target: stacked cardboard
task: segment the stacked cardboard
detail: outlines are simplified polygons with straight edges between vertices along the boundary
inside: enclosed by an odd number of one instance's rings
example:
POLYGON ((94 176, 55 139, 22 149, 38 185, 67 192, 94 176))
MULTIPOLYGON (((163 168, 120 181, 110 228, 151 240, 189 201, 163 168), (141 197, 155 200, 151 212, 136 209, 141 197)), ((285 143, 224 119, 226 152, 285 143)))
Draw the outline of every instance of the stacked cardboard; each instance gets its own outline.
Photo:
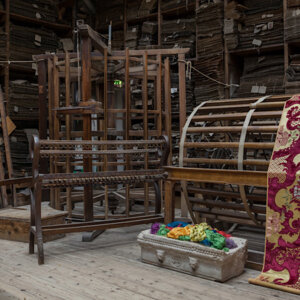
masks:
POLYGON ((284 62, 283 55, 279 54, 269 54, 261 56, 250 56, 244 58, 244 69, 243 74, 240 79, 240 86, 237 92, 236 96, 241 97, 259 96, 262 95, 283 94, 285 90, 284 89, 284 62))
POLYGON ((138 26, 135 26, 129 27, 126 33, 125 38, 125 47, 131 49, 136 49, 138 45, 138 43, 140 36, 140 26, 136 25, 138 26))
POLYGON ((157 0, 142 0, 141 4, 139 8, 138 15, 140 17, 146 16, 153 12, 155 9, 157 5, 157 0))
POLYGON ((300 54, 293 54, 295 55, 290 55, 290 63, 288 68, 286 72, 286 83, 285 87, 286 89, 286 93, 291 94, 296 94, 300 92, 300 54))
POLYGON ((10 140, 11 154, 13 165, 14 173, 16 177, 30 176, 32 169, 32 161, 30 157, 29 147, 32 134, 38 134, 38 131, 35 129, 28 129, 20 130, 16 129, 10 136, 10 140))
POLYGON ((230 2, 225 14, 225 25, 224 32, 228 47, 229 50, 237 48, 241 49, 257 47, 258 48, 269 45, 279 44, 283 44, 283 14, 282 1, 275 1, 267 0, 261 1, 255 0, 253 1, 244 1, 243 5, 238 4, 236 1, 230 2))
POLYGON ((186 56, 193 57, 195 56, 195 19, 191 18, 192 19, 183 19, 169 20, 163 21, 162 28, 162 48, 190 48, 190 53, 186 56))
POLYGON ((24 80, 16 80, 10 82, 9 99, 7 106, 8 113, 11 118, 15 120, 37 120, 39 116, 38 88, 38 85, 30 83, 24 80))
MULTIPOLYGON (((10 23, 10 60, 32 60, 32 55, 35 55, 43 53, 47 51, 54 52, 61 47, 60 41, 55 33, 49 29, 15 25, 16 24, 10 23)), ((3 26, 0 30, 0 58, 5 61, 6 57, 6 53, 5 49, 6 39, 6 35, 3 26)), ((29 66, 27 63, 27 67, 29 66)))
POLYGON ((161 4, 161 10, 164 11, 171 9, 177 8, 179 7, 186 6, 195 2, 195 0, 163 0, 161 4))
MULTIPOLYGON (((201 72, 215 80, 222 82, 224 82, 224 61, 223 54, 224 50, 223 35, 224 14, 223 3, 203 3, 196 12, 197 42, 198 59, 194 66, 201 72)), ((195 102, 197 104, 210 99, 219 99, 224 98, 224 86, 196 72, 193 73, 193 78, 195 78, 195 102)))
POLYGON ((111 0, 109 1, 95 1, 96 6, 96 10, 98 14, 96 18, 96 26, 97 30, 104 32, 108 32, 108 27, 111 21, 113 25, 121 24, 123 21, 124 8, 122 4, 121 6, 119 0, 111 0))
POLYGON ((141 36, 139 40, 139 47, 137 48, 141 49, 150 48, 150 46, 158 44, 157 43, 157 22, 153 22, 147 21, 143 23, 142 28, 142 32, 141 36))
POLYGON ((300 26, 299 22, 300 14, 300 6, 298 7, 296 9, 296 7, 288 9, 287 12, 286 16, 285 33, 285 40, 288 41, 294 41, 300 38, 300 26))
POLYGON ((115 50, 121 50, 123 49, 124 41, 124 34, 123 30, 113 30, 112 33, 112 49, 115 50))
MULTIPOLYGON (((57 22, 58 16, 58 12, 56 7, 54 3, 54 1, 48 0, 34 0, 30 1, 18 0, 12 0, 14 1, 10 1, 10 11, 11 13, 20 15, 39 20, 42 20, 50 22, 57 22)), ((2 6, 0 1, 0 8, 3 9, 3 4, 2 6)))

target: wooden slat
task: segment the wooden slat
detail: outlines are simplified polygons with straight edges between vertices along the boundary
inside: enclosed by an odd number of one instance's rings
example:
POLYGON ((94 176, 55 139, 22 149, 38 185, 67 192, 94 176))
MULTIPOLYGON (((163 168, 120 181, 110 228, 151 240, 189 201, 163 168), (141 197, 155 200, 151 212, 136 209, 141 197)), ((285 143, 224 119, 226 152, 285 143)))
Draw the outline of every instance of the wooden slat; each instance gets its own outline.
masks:
POLYGON ((168 173, 168 180, 175 181, 182 181, 205 182, 209 182, 219 184, 231 184, 244 185, 266 187, 267 185, 267 172, 257 171, 244 171, 232 170, 216 169, 194 168, 189 168, 169 167, 165 167, 165 169, 168 173))
MULTIPOLYGON (((191 163, 208 164, 218 164, 222 165, 225 164, 232 165, 236 165, 238 164, 238 160, 236 159, 218 159, 200 158, 184 158, 183 161, 187 163, 191 163)), ((258 166, 269 166, 269 161, 265 160, 252 159, 247 159, 242 161, 244 165, 258 166)))
MULTIPOLYGON (((189 133, 211 133, 230 132, 241 132, 241 131, 243 127, 241 126, 218 126, 214 127, 189 127, 187 131, 189 133)), ((273 133, 277 132, 278 128, 278 126, 248 126, 247 131, 250 132, 257 132, 264 133, 262 132, 270 133, 268 132, 273 133)))
MULTIPOLYGON (((204 121, 209 121, 230 120, 244 120, 247 115, 247 112, 243 113, 233 113, 221 114, 201 115, 197 115, 193 117, 193 121, 199 121, 197 122, 204 121)), ((271 111, 257 112, 257 111, 253 113, 252 118, 253 119, 257 119, 276 118, 280 118, 282 114, 282 111, 271 111)))
MULTIPOLYGON (((210 148, 239 148, 239 143, 237 142, 185 142, 184 145, 187 148, 201 148, 205 149, 210 148)), ((244 144, 244 148, 255 149, 273 149, 274 145, 274 143, 259 143, 251 142, 247 142, 245 143, 244 144)))

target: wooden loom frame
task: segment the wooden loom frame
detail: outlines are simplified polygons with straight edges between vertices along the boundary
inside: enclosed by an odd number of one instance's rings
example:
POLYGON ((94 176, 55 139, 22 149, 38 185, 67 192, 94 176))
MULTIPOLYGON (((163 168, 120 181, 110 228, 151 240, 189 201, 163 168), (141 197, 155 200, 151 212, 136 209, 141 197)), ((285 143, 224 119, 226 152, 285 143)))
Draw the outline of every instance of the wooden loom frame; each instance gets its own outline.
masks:
MULTIPOLYGON (((105 45, 98 34, 87 25, 78 22, 77 27, 81 40, 81 57, 78 61, 78 53, 70 53, 48 54, 35 56, 38 67, 40 115, 39 132, 41 139, 47 139, 47 114, 49 121, 49 138, 57 140, 63 138, 70 140, 76 137, 80 137, 85 140, 89 140, 93 138, 105 140, 117 135, 122 136, 126 140, 141 138, 145 140, 165 134, 171 142, 171 98, 170 67, 169 58, 164 56, 177 55, 179 62, 180 125, 185 124, 186 112, 185 66, 184 59, 189 49, 159 49, 112 51, 105 45), (125 98, 125 107, 121 109, 114 108, 112 93, 113 80, 112 73, 124 68, 125 98), (82 90, 82 96, 79 106, 71 106, 71 85, 76 79, 75 74, 71 72, 70 64, 81 61, 81 72, 80 83, 82 90), (143 109, 132 109, 130 101, 130 82, 132 78, 142 79, 143 84, 142 95, 143 109), (96 83, 96 90, 97 102, 91 101, 92 91, 92 73, 95 69, 93 64, 103 62, 103 84, 96 83), (155 83, 155 110, 148 110, 148 90, 147 83, 152 79, 155 83), (118 132, 110 129, 112 121, 119 112, 125 115, 124 122, 125 130, 118 132), (133 113, 143 114, 144 130, 130 130, 131 119, 133 113), (83 123, 83 131, 71 131, 71 116, 76 114, 82 115, 83 123), (60 107, 60 78, 64 79, 65 85, 66 107, 60 107), (93 131, 91 127, 92 114, 98 114, 97 121, 101 130, 93 131), (155 130, 149 131, 148 126, 149 115, 153 115, 156 122, 155 130), (143 63, 140 69, 132 71, 129 66, 131 62, 143 63), (66 131, 61 132, 59 117, 65 116, 66 131), (149 70, 149 63, 155 66, 154 70, 149 70), (114 61, 118 61, 118 65, 110 66, 114 61), (99 103, 103 101, 103 108, 99 103), (164 86, 164 95, 161 93, 164 86), (98 51, 92 51, 92 47, 98 51), (49 99, 47 108, 47 98, 49 99)), ((93 220, 91 207, 93 202, 92 186, 84 186, 84 198, 89 199, 84 215, 85 220, 93 220)), ((50 198, 53 207, 60 209, 59 194, 57 190, 50 198)), ((88 172, 92 170, 91 160, 84 160, 84 171, 88 172)), ((148 202, 149 194, 148 184, 145 184, 145 201, 148 202)), ((57 168, 54 162, 51 168, 50 172, 56 172, 57 168)), ((67 167, 66 169, 69 173, 71 166, 70 161, 66 161, 67 167)), ((70 190, 67 190, 67 203, 71 197, 70 190)), ((129 197, 129 188, 126 188, 126 197, 129 197)), ((45 171, 48 165, 42 162, 45 171)), ((148 156, 144 165, 148 165, 148 156)), ((108 170, 110 162, 106 162, 108 170)), ((106 198, 107 200, 107 190, 105 189, 106 198)), ((130 160, 126 163, 130 165, 130 160)), ((172 153, 169 160, 171 161, 172 153)))

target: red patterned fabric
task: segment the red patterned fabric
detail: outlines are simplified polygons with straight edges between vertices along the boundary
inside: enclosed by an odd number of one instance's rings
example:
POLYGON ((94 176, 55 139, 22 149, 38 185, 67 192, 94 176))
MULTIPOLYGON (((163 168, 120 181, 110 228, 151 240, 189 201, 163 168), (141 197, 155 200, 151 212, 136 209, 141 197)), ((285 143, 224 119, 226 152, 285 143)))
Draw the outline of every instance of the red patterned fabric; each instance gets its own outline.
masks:
POLYGON ((272 156, 268 172, 268 189, 265 250, 264 268, 260 276, 250 282, 300 294, 300 281, 299 277, 300 273, 300 96, 298 95, 287 101, 282 115, 272 156))

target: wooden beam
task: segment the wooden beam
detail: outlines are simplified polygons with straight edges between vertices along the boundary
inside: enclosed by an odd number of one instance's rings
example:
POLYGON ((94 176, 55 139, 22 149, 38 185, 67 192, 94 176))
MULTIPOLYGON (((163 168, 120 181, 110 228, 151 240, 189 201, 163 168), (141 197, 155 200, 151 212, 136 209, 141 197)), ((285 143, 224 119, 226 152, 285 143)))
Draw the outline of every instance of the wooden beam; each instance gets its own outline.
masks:
POLYGON ((104 49, 106 49, 109 55, 111 55, 111 51, 108 47, 102 40, 99 34, 90 27, 89 25, 85 24, 79 24, 81 23, 77 24, 77 27, 82 38, 89 38, 93 46, 103 54, 104 53, 104 49))
MULTIPOLYGON (((85 102, 89 101, 91 97, 91 39, 89 35, 82 35, 82 55, 81 59, 82 63, 82 101, 85 102)), ((84 187, 84 209, 85 221, 89 221, 93 220, 93 194, 92 185, 88 185, 84 187)), ((91 115, 83 115, 83 134, 84 132, 83 139, 86 140, 92 140, 91 129, 91 115)), ((85 172, 92 172, 92 162, 91 158, 85 158, 83 167, 85 172)))
POLYGON ((165 167, 165 169, 168 173, 168 177, 167 180, 174 181, 185 181, 202 182, 220 184, 228 184, 245 185, 252 186, 267 187, 267 172, 257 171, 246 171, 230 170, 218 169, 196 168, 189 168, 169 167, 165 167))

